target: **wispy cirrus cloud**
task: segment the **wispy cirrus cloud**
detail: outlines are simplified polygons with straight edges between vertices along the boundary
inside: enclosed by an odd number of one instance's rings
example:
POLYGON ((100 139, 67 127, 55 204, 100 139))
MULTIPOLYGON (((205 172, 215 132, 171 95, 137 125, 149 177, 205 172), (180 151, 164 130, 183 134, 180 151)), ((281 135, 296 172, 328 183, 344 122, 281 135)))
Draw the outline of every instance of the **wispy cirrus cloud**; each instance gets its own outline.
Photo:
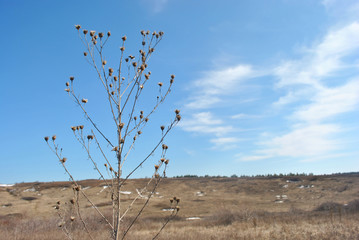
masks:
POLYGON ((236 92, 240 85, 246 80, 254 76, 255 72, 250 65, 244 65, 240 64, 235 66, 217 70, 208 71, 204 72, 202 77, 194 81, 192 88, 194 93, 189 99, 185 107, 191 109, 207 109, 223 101, 222 97, 227 96, 236 92))
POLYGON ((286 89, 287 93, 276 101, 272 106, 285 106, 292 103, 296 103, 295 107, 288 113, 291 126, 287 132, 277 136, 273 136, 264 141, 258 142, 259 149, 246 156, 240 155, 240 161, 253 161, 276 157, 288 157, 316 160, 320 159, 324 156, 334 156, 336 150, 341 147, 342 140, 338 136, 343 130, 341 121, 336 121, 336 117, 342 114, 357 111, 359 104, 359 70, 351 63, 359 60, 357 52, 359 48, 359 23, 354 21, 338 29, 329 31, 319 43, 307 49, 301 59, 285 61, 275 69, 274 74, 278 80, 276 87, 282 89, 286 89), (343 68, 352 73, 350 77, 342 74, 343 68), (329 82, 334 79, 341 84, 330 86, 329 82))
POLYGON ((164 10, 166 6, 167 5, 169 0, 141 0, 144 2, 149 5, 152 10, 154 13, 158 13, 164 10))

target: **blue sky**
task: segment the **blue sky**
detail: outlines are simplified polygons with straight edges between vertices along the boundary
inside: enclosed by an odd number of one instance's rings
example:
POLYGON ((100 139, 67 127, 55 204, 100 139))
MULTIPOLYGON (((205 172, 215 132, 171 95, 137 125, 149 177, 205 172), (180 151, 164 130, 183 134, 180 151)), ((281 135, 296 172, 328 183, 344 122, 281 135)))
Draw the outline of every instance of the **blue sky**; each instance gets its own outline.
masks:
MULTIPOLYGON (((0 184, 27 181, 51 181, 68 179, 60 165, 43 140, 43 136, 56 134, 71 171, 77 179, 96 178, 96 174, 90 165, 86 155, 74 138, 69 126, 83 124, 89 132, 90 127, 80 110, 63 90, 69 76, 74 75, 80 95, 89 99, 88 110, 107 135, 116 137, 96 74, 83 57, 84 49, 73 25, 80 24, 86 29, 113 33, 104 52, 110 64, 116 64, 120 54, 121 36, 128 36, 126 54, 136 53, 141 43, 140 30, 164 31, 164 37, 151 59, 149 66, 153 83, 168 81, 170 74, 176 74, 174 88, 166 102, 156 113, 128 161, 124 173, 133 167, 155 143, 160 134, 159 126, 169 122, 176 108, 181 109, 182 121, 170 134, 166 141, 170 148, 167 155, 171 162, 167 172, 169 176, 189 174, 229 175, 301 172, 320 174, 338 172, 359 171, 359 12, 359 3, 354 0, 307 0, 260 0, 190 1, 180 0, 94 1, 20 1, 1 0, 0 15, 2 34, 0 41, 2 55, 0 77, 2 92, 0 96, 0 142, 0 184)), ((161 154, 157 151, 144 167, 134 177, 151 176, 154 164, 161 154)), ((152 94, 144 94, 143 107, 152 102, 152 94)))

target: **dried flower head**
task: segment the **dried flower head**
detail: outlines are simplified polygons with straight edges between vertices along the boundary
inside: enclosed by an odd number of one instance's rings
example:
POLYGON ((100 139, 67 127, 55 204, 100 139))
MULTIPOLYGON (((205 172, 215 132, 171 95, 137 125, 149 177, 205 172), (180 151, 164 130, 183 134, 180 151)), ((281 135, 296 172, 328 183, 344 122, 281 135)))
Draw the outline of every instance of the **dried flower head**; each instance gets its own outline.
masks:
POLYGON ((165 160, 165 158, 161 158, 160 161, 163 163, 165 160))
POLYGON ((118 151, 118 146, 116 146, 111 150, 114 151, 118 151))
POLYGON ((124 123, 119 123, 119 127, 121 130, 124 126, 124 123))
POLYGON ((95 35, 95 31, 91 30, 90 32, 90 36, 93 37, 95 35))
POLYGON ((66 159, 65 157, 60 160, 61 163, 65 163, 67 161, 67 157, 66 159))
POLYGON ((88 53, 86 52, 85 52, 82 54, 86 57, 88 53))
POLYGON ((145 31, 143 30, 141 30, 141 35, 145 36, 145 31))
POLYGON ((177 206, 176 207, 177 212, 181 209, 179 208, 181 207, 177 206))
POLYGON ((174 79, 175 77, 175 75, 171 75, 171 79, 174 79))
POLYGON ((144 41, 142 41, 142 45, 145 46, 146 42, 144 41))
POLYGON ((111 84, 110 82, 109 87, 112 88, 113 86, 112 82, 111 84))
POLYGON ((139 136, 140 135, 142 134, 142 131, 139 131, 137 132, 139 136))
POLYGON ((150 31, 148 29, 146 32, 146 35, 149 35, 150 33, 150 31))
POLYGON ((111 36, 111 32, 109 30, 107 33, 108 38, 109 37, 111 36))
POLYGON ((106 65, 107 63, 107 61, 105 59, 102 63, 102 65, 106 65))
POLYGON ((71 221, 74 221, 75 219, 74 215, 73 217, 72 215, 70 218, 71 221))
POLYGON ((169 161, 169 159, 166 159, 165 162, 166 165, 168 165, 169 161))
POLYGON ((125 140, 122 138, 120 139, 120 143, 122 143, 123 144, 125 140))
POLYGON ((129 60, 129 58, 125 58, 125 61, 128 62, 129 60))
POLYGON ((71 129, 74 131, 76 131, 76 127, 75 126, 71 126, 71 129))
POLYGON ((84 99, 83 97, 82 101, 83 103, 87 103, 88 101, 88 99, 84 99))
POLYGON ((123 51, 125 50, 125 47, 121 46, 123 47, 120 47, 120 50, 123 51))
POLYGON ((180 114, 176 114, 176 120, 179 121, 181 120, 181 115, 180 114))
POLYGON ((135 67, 137 66, 137 62, 133 62, 132 64, 134 68, 135 67))
POLYGON ((124 41, 126 41, 127 37, 125 36, 123 36, 122 39, 124 41))
POLYGON ((80 191, 81 190, 81 186, 79 185, 78 185, 74 188, 76 191, 80 191))
POLYGON ((88 32, 88 30, 84 29, 83 32, 83 33, 85 36, 88 32))
POLYGON ((160 127, 162 131, 165 129, 165 126, 163 125, 161 126, 160 127))
POLYGON ((50 137, 46 136, 44 138, 47 143, 49 139, 49 138, 50 137))
POLYGON ((71 81, 75 80, 74 79, 73 75, 72 77, 71 75, 69 79, 71 80, 69 81, 71 81))
POLYGON ((154 166, 156 171, 159 169, 159 165, 156 165, 154 166))
POLYGON ((177 108, 175 111, 176 114, 179 114, 180 112, 179 108, 178 110, 177 108))
POLYGON ((170 204, 171 203, 175 200, 172 198, 168 199, 170 200, 170 204))
POLYGON ((112 173, 113 169, 111 166, 109 169, 112 173))
POLYGON ((84 127, 84 125, 80 125, 79 128, 82 130, 84 127))
POLYGON ((157 179, 161 177, 160 176, 157 172, 155 175, 155 179, 156 177, 157 179))
POLYGON ((161 87, 164 85, 162 84, 164 83, 160 82, 157 84, 161 87))
POLYGON ((75 203, 75 199, 73 197, 71 200, 70 198, 70 203, 73 204, 75 203))
POLYGON ((101 32, 97 35, 101 38, 104 36, 104 33, 101 32))
POLYGON ((67 83, 64 85, 69 86, 70 85, 69 82, 65 82, 67 83))
POLYGON ((161 36, 163 36, 164 32, 162 31, 160 31, 159 34, 161 36))
POLYGON ((134 120, 136 121, 137 120, 137 116, 134 116, 134 120))
POLYGON ((150 79, 149 78, 149 75, 148 74, 144 74, 146 80, 150 79))
POLYGON ((91 140, 95 137, 92 135, 88 135, 87 138, 89 140, 91 140))
POLYGON ((142 85, 140 85, 140 89, 143 89, 144 86, 142 85))
POLYGON ((167 150, 168 148, 169 147, 165 144, 162 144, 162 148, 163 150, 167 150))
POLYGON ((149 53, 153 53, 155 49, 154 48, 150 48, 149 51, 149 53))
POLYGON ((75 25, 75 27, 78 31, 81 27, 80 25, 75 25))
POLYGON ((56 135, 53 135, 52 138, 53 141, 57 140, 56 139, 56 135))
POLYGON ((148 122, 149 118, 146 117, 145 120, 145 122, 148 122))
POLYGON ((144 71, 145 69, 145 65, 143 63, 140 68, 141 71, 144 71))
POLYGON ((114 81, 117 81, 118 79, 118 77, 116 76, 114 76, 114 81))
POLYGON ((132 59, 136 58, 132 55, 129 55, 130 60, 131 59, 132 59))
POLYGON ((68 89, 63 89, 67 92, 70 92, 70 89, 66 88, 68 89))
POLYGON ((113 73, 114 72, 113 68, 109 68, 108 72, 109 70, 109 73, 113 73))
POLYGON ((114 95, 116 93, 113 91, 111 91, 111 95, 114 95))

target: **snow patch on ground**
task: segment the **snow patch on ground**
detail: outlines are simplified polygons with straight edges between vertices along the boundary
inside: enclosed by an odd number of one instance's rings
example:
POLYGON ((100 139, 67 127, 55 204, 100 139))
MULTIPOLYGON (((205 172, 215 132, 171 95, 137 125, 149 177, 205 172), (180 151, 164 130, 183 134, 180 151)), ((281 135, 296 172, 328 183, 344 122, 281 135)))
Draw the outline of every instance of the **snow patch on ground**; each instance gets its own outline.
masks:
POLYGON ((202 218, 198 217, 190 217, 186 218, 186 220, 199 220, 202 218))
POLYGON ((14 186, 14 184, 0 184, 0 187, 9 187, 14 186))
POLYGON ((33 187, 28 189, 23 190, 23 192, 36 192, 36 189, 33 187))

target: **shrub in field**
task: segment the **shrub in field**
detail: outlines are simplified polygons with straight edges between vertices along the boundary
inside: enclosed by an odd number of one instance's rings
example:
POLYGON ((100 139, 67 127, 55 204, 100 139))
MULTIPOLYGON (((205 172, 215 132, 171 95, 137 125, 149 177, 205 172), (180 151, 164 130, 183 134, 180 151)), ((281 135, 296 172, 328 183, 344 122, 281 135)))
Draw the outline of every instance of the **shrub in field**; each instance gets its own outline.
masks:
MULTIPOLYGON (((143 159, 139 160, 130 159, 130 154, 145 131, 146 127, 152 116, 171 91, 175 79, 174 75, 169 76, 168 83, 156 82, 151 79, 151 73, 148 69, 149 60, 163 37, 164 32, 141 31, 142 42, 137 56, 126 53, 127 36, 122 37, 119 52, 120 56, 116 66, 112 65, 106 60, 103 50, 111 36, 111 32, 104 33, 82 29, 80 25, 75 25, 85 49, 84 56, 95 71, 99 84, 103 89, 113 123, 113 136, 106 136, 100 126, 93 120, 93 116, 88 112, 87 107, 92 101, 85 97, 79 97, 77 90, 75 77, 71 76, 65 84, 65 90, 83 113, 90 126, 76 125, 70 127, 76 139, 85 151, 96 172, 106 185, 111 197, 112 214, 108 216, 102 212, 84 191, 79 183, 70 172, 66 163, 72 159, 63 156, 62 150, 57 143, 57 136, 45 137, 45 141, 54 153, 64 169, 73 185, 74 198, 70 200, 71 206, 69 215, 62 212, 62 205, 59 201, 55 207, 61 220, 59 225, 69 239, 73 239, 71 232, 72 223, 77 221, 81 224, 89 239, 93 239, 90 229, 80 211, 79 198, 84 198, 103 220, 110 231, 112 239, 124 239, 143 211, 148 204, 162 178, 166 176, 166 169, 170 161, 165 157, 169 147, 164 142, 166 136, 181 119, 180 110, 174 110, 173 120, 167 125, 158 126, 159 139, 151 141, 153 147, 143 159), (132 176, 156 151, 162 152, 153 167, 153 175, 128 206, 124 207, 120 197, 121 190, 128 178, 132 176), (153 88, 152 84, 159 90, 153 94, 153 105, 149 107, 149 102, 146 98, 146 109, 139 107, 139 100, 144 97, 144 92, 153 88), (141 198, 146 199, 143 205, 126 226, 123 225, 126 216, 133 208, 134 203, 141 198), (136 161, 134 168, 125 170, 129 174, 123 175, 126 163, 136 161), (95 158, 93 153, 96 149, 101 156, 101 160, 95 158)), ((173 210, 160 230, 179 212, 179 198, 170 201, 173 210)))

